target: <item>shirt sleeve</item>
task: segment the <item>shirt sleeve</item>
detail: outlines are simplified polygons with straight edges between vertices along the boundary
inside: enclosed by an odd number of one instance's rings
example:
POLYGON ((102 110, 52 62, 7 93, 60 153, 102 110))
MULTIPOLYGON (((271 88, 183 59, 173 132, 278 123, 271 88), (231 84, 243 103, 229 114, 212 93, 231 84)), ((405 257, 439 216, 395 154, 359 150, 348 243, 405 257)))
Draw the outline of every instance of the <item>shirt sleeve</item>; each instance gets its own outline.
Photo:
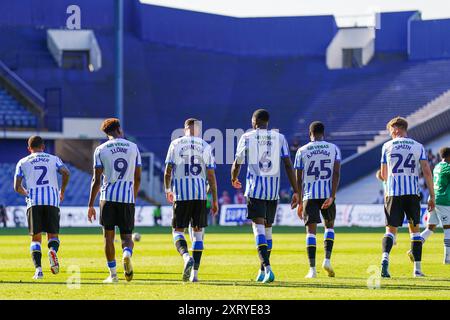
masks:
POLYGON ((304 169, 304 165, 303 162, 301 149, 298 149, 298 150, 295 157, 294 166, 295 169, 303 170, 304 169))
POLYGON ((420 160, 428 160, 426 152, 424 146, 423 148, 423 144, 421 147, 421 151, 420 160))
POLYGON ((62 168, 66 167, 62 160, 58 157, 56 157, 56 167, 58 172, 61 168, 62 168))
POLYGON ((284 135, 282 135, 281 148, 281 158, 285 158, 290 156, 288 143, 284 135))
POLYGON ((336 150, 335 161, 340 162, 342 159, 341 152, 339 148, 340 147, 335 146, 336 150))
POLYGON ((94 153, 94 168, 103 168, 103 165, 101 161, 100 154, 100 149, 97 148, 94 153))
POLYGON ((23 171, 21 166, 21 162, 18 162, 16 166, 15 175, 17 177, 24 177, 23 171))
POLYGON ((174 165, 175 163, 175 148, 173 143, 171 143, 169 147, 165 162, 166 164, 170 164, 174 165))
POLYGON ((207 169, 215 169, 216 167, 215 159, 214 157, 212 148, 209 145, 206 149, 206 161, 205 161, 207 169))
POLYGON ((138 147, 136 145, 136 167, 141 167, 142 165, 142 161, 140 152, 138 147))
POLYGON ((236 158, 237 163, 241 164, 244 163, 247 152, 248 146, 248 140, 243 136, 241 136, 240 140, 239 140, 236 152, 235 160, 236 158))
POLYGON ((382 147, 381 158, 380 162, 383 164, 386 164, 387 162, 386 151, 386 147, 384 144, 382 147))

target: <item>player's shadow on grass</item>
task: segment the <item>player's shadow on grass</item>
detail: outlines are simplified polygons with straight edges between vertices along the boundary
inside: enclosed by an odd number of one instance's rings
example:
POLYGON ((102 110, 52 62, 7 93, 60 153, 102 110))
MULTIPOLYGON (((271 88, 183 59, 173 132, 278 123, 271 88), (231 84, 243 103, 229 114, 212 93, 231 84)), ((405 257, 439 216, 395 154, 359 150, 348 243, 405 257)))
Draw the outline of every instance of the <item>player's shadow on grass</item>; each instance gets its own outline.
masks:
MULTIPOLYGON (((363 289, 367 290, 368 288, 366 284, 350 284, 336 283, 336 284, 316 282, 276 282, 267 285, 251 281, 247 282, 241 281, 233 281, 211 280, 204 280, 198 284, 204 285, 217 286, 236 286, 253 287, 276 288, 299 288, 312 289, 310 288, 319 289, 363 289)), ((424 285, 418 284, 414 285, 408 284, 390 284, 385 282, 381 284, 381 289, 386 290, 435 290, 446 290, 450 291, 450 286, 428 285, 424 285)))

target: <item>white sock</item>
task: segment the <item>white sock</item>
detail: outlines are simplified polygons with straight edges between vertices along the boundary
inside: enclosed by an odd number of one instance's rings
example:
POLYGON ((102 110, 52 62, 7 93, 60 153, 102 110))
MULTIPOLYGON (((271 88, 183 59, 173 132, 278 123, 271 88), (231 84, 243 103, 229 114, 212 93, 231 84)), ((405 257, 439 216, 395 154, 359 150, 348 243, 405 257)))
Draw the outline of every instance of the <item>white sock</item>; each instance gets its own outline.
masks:
POLYGON ((446 259, 450 259, 450 229, 444 229, 444 252, 446 259))
POLYGON ((269 265, 264 267, 265 269, 265 273, 270 273, 268 272, 272 271, 271 266, 269 265))
POLYGON ((123 255, 124 259, 126 257, 131 257, 131 252, 127 250, 123 251, 123 255))
POLYGON ((421 271, 421 262, 419 261, 415 261, 414 264, 414 269, 415 273, 417 271, 421 271))
POLYGON ((382 255, 382 261, 388 261, 389 263, 389 253, 387 252, 383 252, 382 255))
POLYGON ((257 224, 253 223, 252 228, 253 228, 253 232, 256 238, 259 235, 264 235, 264 238, 266 233, 265 228, 266 227, 262 224, 257 224))
POLYGON ((330 264, 330 259, 325 258, 324 261, 325 264, 330 264))
POLYGON ((194 268, 193 273, 194 278, 198 278, 198 270, 195 270, 194 268))
POLYGON ((265 232, 266 240, 272 240, 272 227, 267 227, 266 229, 265 227, 265 232))
POLYGON ((36 270, 38 272, 42 272, 42 267, 37 267, 36 270))
POLYGON ((117 274, 117 272, 116 267, 111 267, 113 268, 109 268, 110 274, 112 276, 116 276, 117 274))
POLYGON ((423 242, 425 242, 434 232, 431 230, 427 228, 420 234, 423 239, 423 242))
POLYGON ((316 267, 310 267, 310 271, 316 273, 316 267))
POLYGON ((184 262, 187 262, 190 258, 190 257, 189 253, 184 253, 182 257, 183 257, 184 262))

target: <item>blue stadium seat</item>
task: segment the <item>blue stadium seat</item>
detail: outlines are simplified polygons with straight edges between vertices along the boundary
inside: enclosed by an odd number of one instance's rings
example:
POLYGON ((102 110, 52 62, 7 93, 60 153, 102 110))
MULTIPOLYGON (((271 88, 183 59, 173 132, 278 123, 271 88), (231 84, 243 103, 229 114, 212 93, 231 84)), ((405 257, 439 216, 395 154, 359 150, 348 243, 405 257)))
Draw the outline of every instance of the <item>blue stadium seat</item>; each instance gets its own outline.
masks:
POLYGON ((4 89, 0 88, 0 126, 3 126, 17 128, 35 128, 37 124, 37 118, 23 106, 6 92, 4 89))

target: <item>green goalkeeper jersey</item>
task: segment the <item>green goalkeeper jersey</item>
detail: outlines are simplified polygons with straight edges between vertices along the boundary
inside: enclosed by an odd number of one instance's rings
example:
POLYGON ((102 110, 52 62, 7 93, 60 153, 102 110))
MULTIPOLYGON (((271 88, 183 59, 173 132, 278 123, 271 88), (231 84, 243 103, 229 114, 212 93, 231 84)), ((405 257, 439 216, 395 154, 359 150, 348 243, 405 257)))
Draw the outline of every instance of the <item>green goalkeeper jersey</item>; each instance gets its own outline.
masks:
POLYGON ((450 206, 450 164, 444 161, 442 161, 436 165, 433 171, 434 181, 434 185, 436 200, 436 205, 450 206))

